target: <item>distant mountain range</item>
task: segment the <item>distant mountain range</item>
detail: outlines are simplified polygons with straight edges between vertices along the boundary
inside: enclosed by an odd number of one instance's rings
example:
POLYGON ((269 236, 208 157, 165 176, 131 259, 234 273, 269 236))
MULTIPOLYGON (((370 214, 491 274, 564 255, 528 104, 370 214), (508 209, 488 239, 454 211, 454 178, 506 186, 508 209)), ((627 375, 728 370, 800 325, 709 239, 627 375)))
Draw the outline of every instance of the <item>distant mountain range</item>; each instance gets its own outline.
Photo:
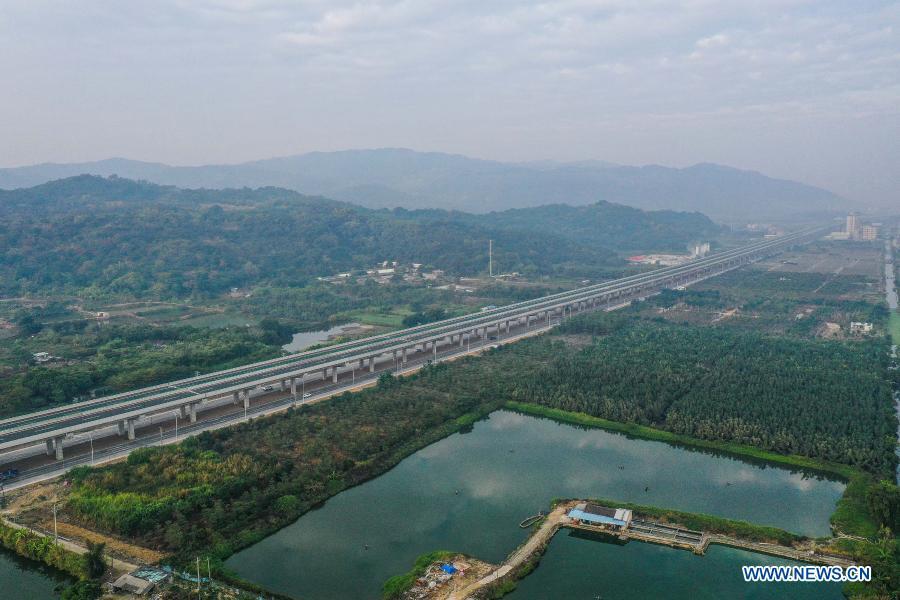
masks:
POLYGON ((827 190, 792 181, 771 178, 761 174, 713 164, 700 164, 681 169, 658 166, 633 167, 595 161, 564 163, 553 162, 505 163, 440 153, 426 153, 403 149, 379 149, 313 153, 230 165, 180 167, 117 158, 87 163, 49 164, 0 169, 0 188, 11 189, 31 186, 80 174, 111 175, 188 188, 221 188, 278 186, 306 194, 321 195, 371 208, 439 208, 479 213, 552 204, 578 206, 607 201, 644 209, 698 211, 718 220, 772 219, 810 216, 847 210, 851 202, 827 190))

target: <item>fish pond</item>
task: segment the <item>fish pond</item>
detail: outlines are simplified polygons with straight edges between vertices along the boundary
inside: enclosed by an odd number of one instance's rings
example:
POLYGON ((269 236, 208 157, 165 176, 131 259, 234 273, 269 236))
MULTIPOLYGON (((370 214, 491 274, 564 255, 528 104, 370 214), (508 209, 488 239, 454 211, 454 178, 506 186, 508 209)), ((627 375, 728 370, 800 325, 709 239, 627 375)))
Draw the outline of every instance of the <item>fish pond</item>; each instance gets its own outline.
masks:
MULTIPOLYGON (((829 535, 828 520, 845 487, 844 483, 819 474, 593 429, 589 429, 502 410, 475 424, 468 432, 454 434, 414 453, 384 475, 338 494, 291 525, 231 557, 226 565, 244 578, 281 593, 309 600, 380 597, 381 586, 388 577, 407 571, 418 555, 438 549, 459 551, 497 564, 529 534, 517 525, 524 518, 548 507, 553 498, 607 498, 750 521, 812 536, 829 535)), ((555 537, 539 570, 524 580, 513 598, 561 597, 610 598, 655 597, 659 590, 721 590, 707 597, 778 597, 781 588, 748 588, 739 580, 741 565, 778 563, 776 559, 716 546, 703 558, 684 551, 632 542, 625 546, 567 537, 565 530, 555 537), (554 564, 567 564, 576 557, 585 583, 574 596, 567 593, 568 577, 560 577, 554 564), (646 568, 668 565, 657 579, 647 577, 646 568)), ((839 586, 809 586, 820 598, 840 591, 839 586)))

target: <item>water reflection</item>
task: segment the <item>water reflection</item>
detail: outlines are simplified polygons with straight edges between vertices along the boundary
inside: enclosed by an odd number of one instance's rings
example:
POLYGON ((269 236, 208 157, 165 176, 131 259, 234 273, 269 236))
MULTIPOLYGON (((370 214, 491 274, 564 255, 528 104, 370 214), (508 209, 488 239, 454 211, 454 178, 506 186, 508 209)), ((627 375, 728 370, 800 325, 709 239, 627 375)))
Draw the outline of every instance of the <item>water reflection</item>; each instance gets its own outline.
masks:
POLYGON ((740 461, 732 456, 697 451, 593 429, 580 428, 500 410, 474 426, 470 433, 453 435, 418 452, 381 477, 341 493, 290 526, 233 557, 227 564, 241 575, 279 592, 308 599, 376 598, 385 578, 407 570, 417 555, 437 549, 457 550, 497 563, 528 534, 517 526, 521 519, 546 507, 554 497, 591 497, 636 502, 753 521, 809 535, 828 535, 828 519, 845 485, 817 474, 740 461))
POLYGON ((711 546, 703 557, 698 557, 689 552, 633 541, 623 544, 615 538, 601 538, 586 536, 578 532, 560 532, 551 542, 537 569, 521 581, 515 591, 506 597, 510 600, 544 600, 548 598, 623 600, 643 600, 647 598, 690 599, 752 598, 756 600, 789 598, 799 600, 842 599, 841 584, 810 584, 784 583, 780 584, 744 583, 740 566, 796 564, 789 560, 718 546, 711 546))

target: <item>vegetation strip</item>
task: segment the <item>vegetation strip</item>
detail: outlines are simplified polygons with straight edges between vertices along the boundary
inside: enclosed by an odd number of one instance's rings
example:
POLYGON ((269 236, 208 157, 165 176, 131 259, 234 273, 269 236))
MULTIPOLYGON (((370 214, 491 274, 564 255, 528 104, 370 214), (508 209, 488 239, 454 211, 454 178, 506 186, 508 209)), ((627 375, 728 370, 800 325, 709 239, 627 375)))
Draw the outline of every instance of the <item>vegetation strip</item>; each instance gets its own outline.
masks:
POLYGON ((439 561, 444 561, 458 554, 450 551, 439 550, 421 555, 415 560, 414 565, 408 572, 389 578, 384 584, 382 590, 382 596, 384 600, 395 600, 401 597, 403 593, 411 587, 415 582, 425 571, 429 565, 439 561))
POLYGON ((50 537, 41 535, 29 529, 22 527, 14 527, 4 521, 0 520, 0 542, 7 548, 26 558, 40 562, 82 580, 91 577, 88 554, 80 554, 55 543, 50 537))

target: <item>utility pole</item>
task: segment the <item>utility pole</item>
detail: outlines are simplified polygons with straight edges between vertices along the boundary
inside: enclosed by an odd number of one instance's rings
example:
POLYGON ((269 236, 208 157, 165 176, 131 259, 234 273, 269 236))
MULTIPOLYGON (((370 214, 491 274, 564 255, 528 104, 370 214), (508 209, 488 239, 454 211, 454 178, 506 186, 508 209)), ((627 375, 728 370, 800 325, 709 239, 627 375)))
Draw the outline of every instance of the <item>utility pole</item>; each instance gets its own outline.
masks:
POLYGON ((55 500, 52 506, 54 523, 54 535, 55 543, 58 547, 58 539, 57 516, 57 504, 55 500))
POLYGON ((489 240, 489 275, 492 279, 493 276, 492 263, 492 240, 489 240))
POLYGON ((92 430, 89 434, 90 445, 91 453, 91 464, 93 467, 94 463, 94 449, 92 437, 92 430))
POLYGON ((200 572, 200 564, 199 557, 198 555, 196 559, 197 571, 197 582, 198 586, 197 587, 198 599, 200 596, 201 587, 200 572))
POLYGON ((210 587, 211 590, 212 588, 212 582, 210 564, 210 560, 208 556, 207 558, 208 576, 210 587))
POLYGON ((175 442, 177 442, 178 438, 178 414, 176 411, 175 418, 175 442))

